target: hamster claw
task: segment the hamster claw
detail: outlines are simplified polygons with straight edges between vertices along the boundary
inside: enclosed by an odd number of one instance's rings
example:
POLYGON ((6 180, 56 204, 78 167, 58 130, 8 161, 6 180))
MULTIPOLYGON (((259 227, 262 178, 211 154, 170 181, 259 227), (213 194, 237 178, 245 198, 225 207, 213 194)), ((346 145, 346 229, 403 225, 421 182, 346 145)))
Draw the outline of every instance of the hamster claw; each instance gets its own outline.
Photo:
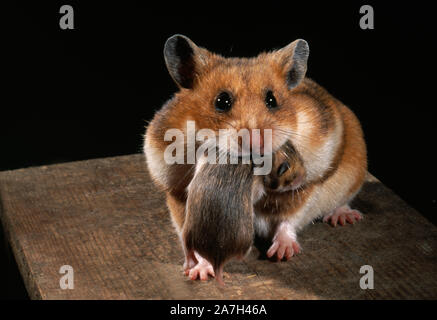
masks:
POLYGON ((336 227, 338 223, 342 226, 346 225, 346 222, 352 224, 362 219, 362 214, 357 210, 352 209, 347 205, 340 207, 336 209, 330 214, 326 216, 323 218, 323 222, 329 223, 334 227, 336 227))
POLYGON ((284 259, 287 261, 294 255, 300 253, 301 249, 296 239, 296 236, 294 228, 288 221, 282 221, 278 227, 272 242, 273 242, 271 246, 268 250, 266 254, 269 259, 276 255, 277 261, 280 261, 284 259))
POLYGON ((275 254, 278 262, 284 259, 287 261, 291 259, 292 256, 301 252, 301 250, 300 246, 297 242, 292 239, 285 239, 278 237, 278 239, 274 240, 272 246, 268 249, 267 254, 266 252, 268 258, 272 258, 275 254))
POLYGON ((185 268, 184 272, 186 276, 188 276, 191 280, 195 280, 200 279, 201 281, 205 281, 209 279, 209 276, 215 277, 215 273, 213 268, 211 264, 205 259, 200 256, 201 255, 196 255, 197 264, 189 268, 185 268))

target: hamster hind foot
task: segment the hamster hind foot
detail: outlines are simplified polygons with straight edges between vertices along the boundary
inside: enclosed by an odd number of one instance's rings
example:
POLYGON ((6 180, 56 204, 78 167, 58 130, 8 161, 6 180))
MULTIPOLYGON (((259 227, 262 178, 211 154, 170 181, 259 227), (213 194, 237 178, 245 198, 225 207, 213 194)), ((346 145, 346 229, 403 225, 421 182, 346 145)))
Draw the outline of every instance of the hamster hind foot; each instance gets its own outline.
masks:
POLYGON ((276 255, 277 261, 280 261, 284 259, 288 261, 292 256, 301 252, 301 248, 296 239, 296 233, 291 223, 287 221, 282 221, 277 228, 277 229, 273 238, 271 247, 267 250, 267 257, 271 258, 276 255))
POLYGON ((358 221, 362 220, 362 215, 358 210, 352 209, 351 209, 349 205, 345 205, 337 208, 334 211, 327 215, 323 218, 323 222, 329 223, 334 227, 336 227, 338 223, 342 226, 346 225, 346 222, 353 224, 358 221))
POLYGON ((203 281, 209 280, 209 276, 215 277, 213 266, 204 258, 194 251, 189 252, 191 253, 187 253, 184 265, 184 271, 185 275, 189 277, 192 280, 197 280, 198 278, 203 281))

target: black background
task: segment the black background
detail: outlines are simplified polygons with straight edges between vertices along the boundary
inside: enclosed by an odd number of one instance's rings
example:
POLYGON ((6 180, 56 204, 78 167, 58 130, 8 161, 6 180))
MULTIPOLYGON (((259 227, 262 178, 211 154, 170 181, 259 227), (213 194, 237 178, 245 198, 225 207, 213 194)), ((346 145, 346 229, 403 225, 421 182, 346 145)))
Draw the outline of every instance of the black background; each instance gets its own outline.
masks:
POLYGON ((0 141, 1 145, 0 170, 141 152, 145 123, 177 89, 165 68, 162 52, 165 39, 176 33, 186 34, 198 45, 226 56, 254 56, 263 51, 281 47, 298 38, 306 39, 311 47, 307 74, 353 110, 361 121, 368 146, 369 171, 435 224, 437 208, 435 186, 435 91, 435 30, 431 8, 417 1, 406 4, 396 2, 350 1, 346 4, 319 3, 315 2, 295 3, 291 1, 234 3, 204 1, 198 4, 185 2, 177 6, 169 2, 150 5, 140 2, 118 1, 113 3, 92 1, 72 2, 19 2, 2 12, 8 17, 2 42, 3 60, 3 101, 1 105, 0 141), (359 28, 360 6, 371 4, 375 12, 375 30, 363 30, 359 28), (74 30, 61 30, 59 26, 61 4, 71 4, 74 9, 74 30))

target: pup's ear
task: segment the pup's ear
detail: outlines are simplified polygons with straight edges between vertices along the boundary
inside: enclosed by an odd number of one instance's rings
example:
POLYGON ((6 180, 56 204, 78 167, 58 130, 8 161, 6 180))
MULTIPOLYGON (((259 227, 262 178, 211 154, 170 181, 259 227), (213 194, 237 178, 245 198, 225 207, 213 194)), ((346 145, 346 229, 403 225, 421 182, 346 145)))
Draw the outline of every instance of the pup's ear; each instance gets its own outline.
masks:
POLYGON ((303 39, 299 39, 294 41, 285 47, 275 52, 274 55, 281 65, 282 69, 283 68, 289 90, 295 87, 304 79, 306 73, 307 67, 307 62, 309 54, 309 47, 307 42, 303 39))
POLYGON ((208 51, 195 45, 188 37, 177 34, 169 38, 166 42, 164 48, 164 56, 166 65, 169 72, 174 81, 181 87, 190 89, 194 86, 196 78, 200 73, 202 69, 206 64, 208 56, 208 51))

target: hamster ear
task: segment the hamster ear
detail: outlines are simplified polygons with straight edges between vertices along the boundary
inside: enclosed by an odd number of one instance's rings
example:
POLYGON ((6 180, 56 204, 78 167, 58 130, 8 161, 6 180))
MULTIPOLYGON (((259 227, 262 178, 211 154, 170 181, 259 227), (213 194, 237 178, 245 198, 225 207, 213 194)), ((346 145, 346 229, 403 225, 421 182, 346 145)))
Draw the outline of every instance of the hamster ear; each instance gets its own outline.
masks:
POLYGON ((187 37, 179 34, 175 34, 166 41, 164 48, 164 56, 166 65, 169 72, 174 81, 181 87, 190 89, 194 86, 195 78, 200 72, 202 67, 205 63, 206 59, 206 50, 198 47, 187 37))
POLYGON ((275 54, 280 60, 281 64, 284 69, 287 83, 289 89, 296 87, 304 79, 307 69, 307 62, 309 54, 309 47, 307 42, 302 39, 298 39, 291 43, 285 47, 279 50, 275 54))

